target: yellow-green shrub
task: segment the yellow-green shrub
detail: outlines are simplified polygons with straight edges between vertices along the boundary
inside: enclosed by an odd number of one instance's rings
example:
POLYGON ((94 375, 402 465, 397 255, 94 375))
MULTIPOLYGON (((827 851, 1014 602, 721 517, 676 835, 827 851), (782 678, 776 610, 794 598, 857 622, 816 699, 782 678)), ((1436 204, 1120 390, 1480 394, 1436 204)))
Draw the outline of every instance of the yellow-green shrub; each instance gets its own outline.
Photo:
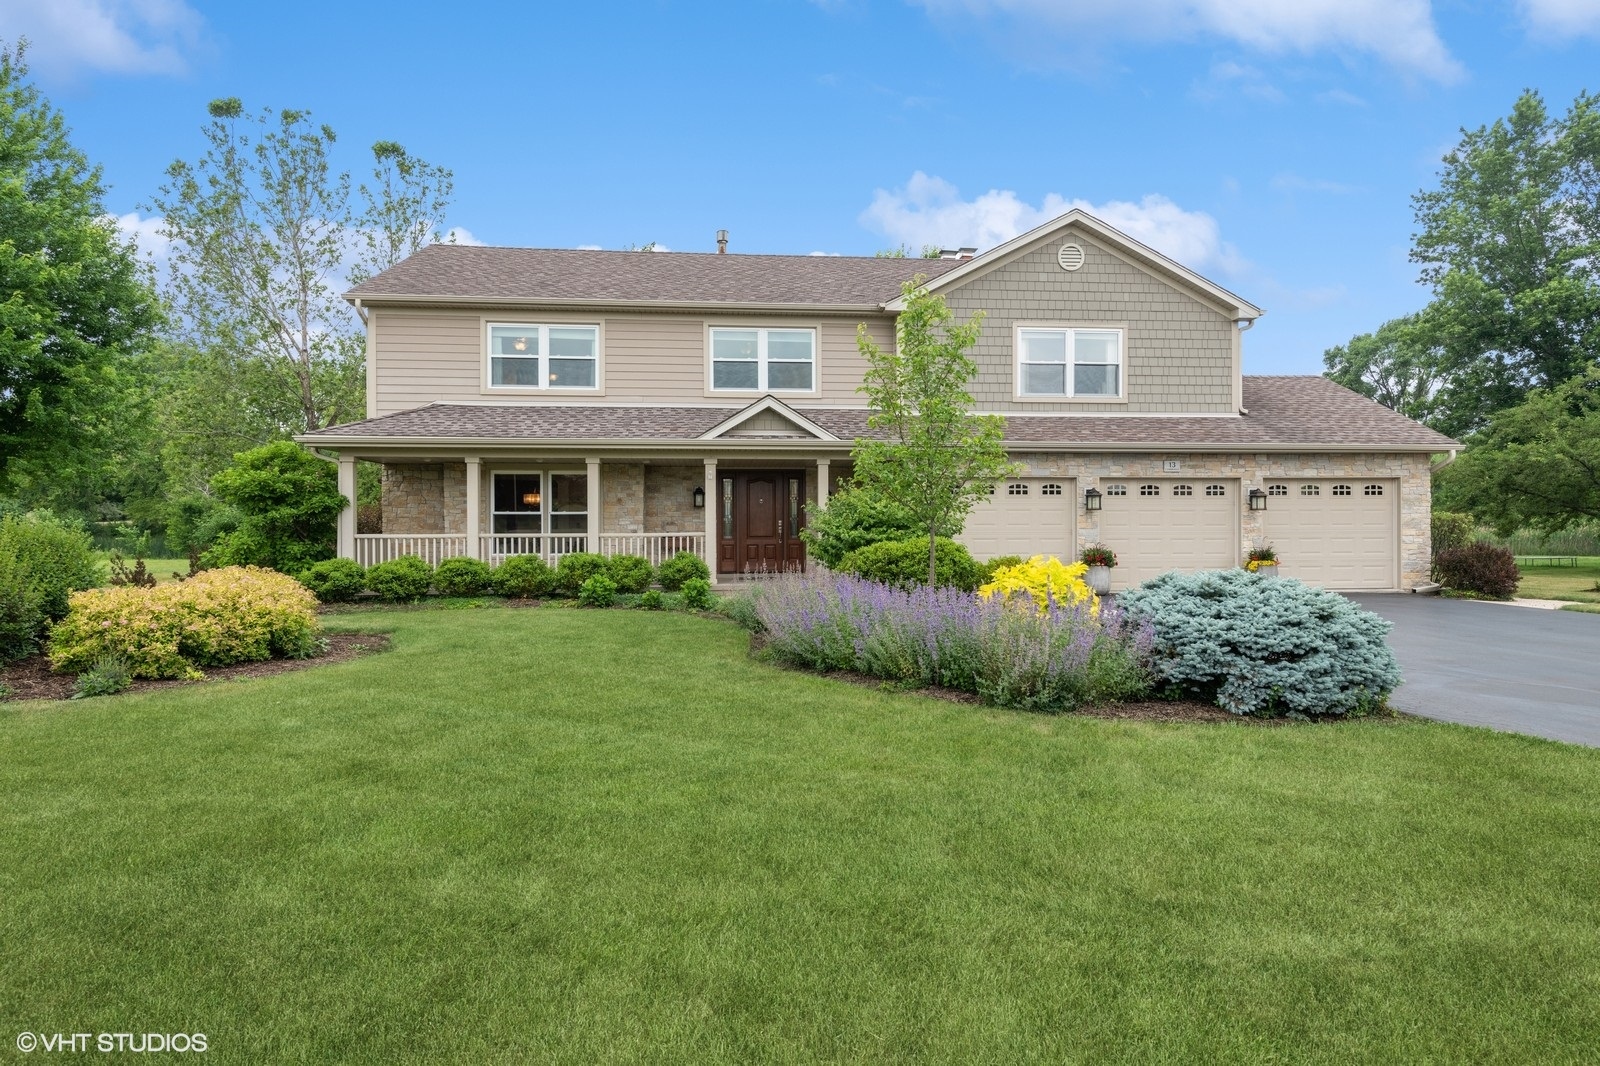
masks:
POLYGON ((122 587, 78 592, 71 597, 68 615, 51 631, 50 660, 54 669, 75 672, 89 669, 99 657, 112 653, 126 660, 133 676, 148 678, 196 677, 200 667, 309 655, 315 652, 318 633, 314 595, 296 580, 274 571, 253 567, 228 567, 204 572, 185 581, 148 588, 122 587))
POLYGON ((1098 598, 1082 579, 1088 568, 1082 563, 1065 564, 1053 556, 1035 555, 1025 562, 996 570, 989 581, 978 589, 978 594, 985 599, 1000 595, 1004 600, 1025 595, 1032 599, 1042 614, 1053 600, 1056 605, 1065 606, 1087 601, 1093 609, 1098 607, 1098 598))

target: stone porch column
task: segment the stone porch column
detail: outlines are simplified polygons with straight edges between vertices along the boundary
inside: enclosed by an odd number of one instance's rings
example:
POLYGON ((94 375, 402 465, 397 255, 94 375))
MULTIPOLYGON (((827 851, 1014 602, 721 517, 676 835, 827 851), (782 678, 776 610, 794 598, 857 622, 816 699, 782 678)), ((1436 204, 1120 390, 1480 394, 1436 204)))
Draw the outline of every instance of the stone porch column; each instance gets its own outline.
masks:
POLYGON ((465 458, 466 476, 466 502, 465 531, 467 540, 466 554, 469 558, 482 559, 480 528, 481 462, 479 457, 474 456, 465 458))
POLYGON ((337 520, 336 550, 338 558, 355 559, 356 513, 356 459, 341 454, 338 459, 337 480, 338 491, 345 497, 346 503, 337 520))
POLYGON ((601 552, 600 537, 604 532, 603 517, 603 494, 601 488, 600 460, 596 458, 587 458, 586 463, 587 481, 586 488, 589 512, 588 519, 589 542, 586 546, 587 550, 593 552, 601 552))
POLYGON ((821 458, 816 461, 816 502, 819 509, 826 506, 829 498, 830 476, 830 459, 821 458))
POLYGON ((705 533, 704 558, 710 573, 709 579, 712 584, 717 584, 718 517, 722 505, 718 480, 716 458, 704 460, 704 486, 706 499, 705 514, 705 533))

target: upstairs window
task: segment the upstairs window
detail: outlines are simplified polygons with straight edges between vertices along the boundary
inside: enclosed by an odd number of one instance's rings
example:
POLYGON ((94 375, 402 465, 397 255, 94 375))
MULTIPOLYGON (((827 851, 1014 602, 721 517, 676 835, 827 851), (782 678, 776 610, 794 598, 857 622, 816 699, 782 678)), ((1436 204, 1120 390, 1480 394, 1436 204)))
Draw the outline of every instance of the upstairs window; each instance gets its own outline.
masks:
POLYGON ((1088 398, 1121 398, 1123 331, 1116 329, 1084 328, 1027 328, 1018 328, 1016 338, 1018 394, 1025 397, 1088 398))
POLYGON ((712 390, 778 392, 810 392, 815 390, 816 333, 810 329, 716 328, 710 330, 712 390))
POLYGON ((539 389, 596 389, 598 381, 598 327, 590 325, 543 324, 518 323, 488 325, 489 383, 491 388, 539 389))

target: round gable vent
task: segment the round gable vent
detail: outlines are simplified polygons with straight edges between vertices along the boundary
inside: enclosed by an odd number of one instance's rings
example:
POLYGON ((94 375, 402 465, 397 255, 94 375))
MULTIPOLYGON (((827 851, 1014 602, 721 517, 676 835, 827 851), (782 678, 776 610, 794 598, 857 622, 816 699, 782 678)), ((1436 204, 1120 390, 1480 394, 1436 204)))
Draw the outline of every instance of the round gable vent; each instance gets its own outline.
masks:
POLYGON ((1081 268, 1084 263, 1085 255, 1082 247, 1074 243, 1068 243, 1061 246, 1058 252, 1058 264, 1065 271, 1075 271, 1081 268))

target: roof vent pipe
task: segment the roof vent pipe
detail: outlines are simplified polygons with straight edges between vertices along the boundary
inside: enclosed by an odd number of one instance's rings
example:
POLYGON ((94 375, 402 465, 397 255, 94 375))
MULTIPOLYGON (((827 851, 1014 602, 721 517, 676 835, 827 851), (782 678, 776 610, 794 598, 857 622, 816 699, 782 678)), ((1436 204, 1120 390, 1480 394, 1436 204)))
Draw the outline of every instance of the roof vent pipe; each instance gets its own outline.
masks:
POLYGON ((718 254, 726 254, 728 241, 728 231, 724 229, 717 230, 717 238, 718 254))

